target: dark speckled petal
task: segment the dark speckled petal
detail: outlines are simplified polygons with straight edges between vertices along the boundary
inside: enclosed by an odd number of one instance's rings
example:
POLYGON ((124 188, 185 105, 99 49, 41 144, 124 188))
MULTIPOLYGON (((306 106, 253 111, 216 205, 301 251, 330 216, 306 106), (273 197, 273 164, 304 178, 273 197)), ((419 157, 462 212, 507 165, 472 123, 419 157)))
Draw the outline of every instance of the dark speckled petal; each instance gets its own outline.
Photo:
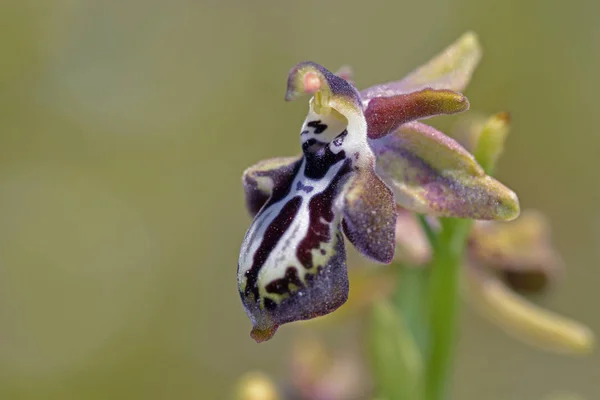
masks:
POLYGON ((516 194, 493 178, 486 175, 473 156, 455 141, 433 128, 418 122, 412 122, 402 126, 392 134, 376 140, 369 140, 377 159, 377 173, 394 190, 398 204, 412 211, 421 213, 447 217, 455 217, 484 220, 512 220, 519 215, 519 204, 516 194))
POLYGON ((350 241, 363 255, 381 263, 391 263, 395 250, 395 226, 396 220, 395 203, 393 193, 379 177, 370 168, 358 174, 352 183, 345 197, 343 227, 346 235, 350 241))
POLYGON ((293 179, 294 173, 301 162, 301 157, 280 157, 262 161, 250 167, 244 171, 242 180, 245 193, 246 205, 252 217, 255 216, 271 195, 275 187, 284 187, 289 180, 293 179))

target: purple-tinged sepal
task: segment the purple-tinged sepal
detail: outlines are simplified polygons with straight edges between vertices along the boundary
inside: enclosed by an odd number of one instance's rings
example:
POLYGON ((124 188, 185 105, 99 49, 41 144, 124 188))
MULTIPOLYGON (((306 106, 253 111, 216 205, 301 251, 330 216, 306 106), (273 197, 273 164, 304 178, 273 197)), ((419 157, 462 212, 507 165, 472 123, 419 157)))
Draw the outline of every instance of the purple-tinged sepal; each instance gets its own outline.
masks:
POLYGON ((369 140, 377 159, 377 171, 380 177, 394 190, 398 204, 405 208, 415 212, 437 216, 466 218, 480 220, 512 220, 519 215, 519 203, 516 195, 509 189, 485 173, 474 157, 455 141, 433 128, 418 122, 413 122, 403 125, 393 133, 377 140, 369 140))

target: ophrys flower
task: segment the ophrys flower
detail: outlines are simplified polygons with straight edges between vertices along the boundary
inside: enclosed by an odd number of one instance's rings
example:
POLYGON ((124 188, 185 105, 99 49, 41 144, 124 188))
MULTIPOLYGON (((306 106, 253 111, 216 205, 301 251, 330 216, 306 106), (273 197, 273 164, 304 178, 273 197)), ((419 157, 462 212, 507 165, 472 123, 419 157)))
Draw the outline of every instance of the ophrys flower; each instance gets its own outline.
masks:
POLYGON ((455 141, 433 128, 416 121, 431 116, 465 111, 470 106, 465 96, 455 91, 464 89, 479 58, 479 47, 473 34, 467 34, 442 54, 401 81, 377 86, 360 92, 347 80, 312 62, 299 63, 289 73, 286 100, 292 100, 303 94, 311 94, 308 114, 300 130, 302 156, 270 159, 245 170, 243 180, 248 208, 254 218, 242 245, 238 266, 238 282, 240 297, 253 324, 252 337, 258 341, 269 340, 281 324, 317 317, 332 312, 347 300, 348 290, 344 236, 365 256, 379 263, 391 263, 395 249, 396 203, 411 211, 436 215, 488 220, 511 220, 520 212, 515 193, 485 174, 472 155, 455 141))

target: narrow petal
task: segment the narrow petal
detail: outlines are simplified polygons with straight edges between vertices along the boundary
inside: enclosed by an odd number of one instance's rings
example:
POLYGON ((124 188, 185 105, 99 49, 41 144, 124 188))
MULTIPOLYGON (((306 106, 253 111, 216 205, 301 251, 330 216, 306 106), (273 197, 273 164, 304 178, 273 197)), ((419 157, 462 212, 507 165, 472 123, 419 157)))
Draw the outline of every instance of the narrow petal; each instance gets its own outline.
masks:
POLYGON ((392 261, 395 250, 395 231, 396 217, 394 196, 392 192, 373 170, 365 169, 356 176, 346 194, 343 210, 344 215, 343 224, 345 234, 352 244, 364 255, 378 262, 387 264, 392 261))
POLYGON ((476 67, 481 59, 481 49, 476 35, 471 32, 467 32, 441 53, 424 65, 414 71, 402 80, 372 87, 362 91, 361 95, 364 101, 377 97, 388 97, 420 90, 425 88, 438 89, 446 89, 461 92, 466 88, 476 67))
POLYGON ((496 180, 486 174, 471 155, 455 141, 433 128, 418 122, 412 122, 402 126, 392 134, 381 139, 369 141, 377 159, 377 173, 394 190, 398 204, 414 212, 445 217, 455 217, 486 220, 512 220, 519 215, 519 205, 516 194, 496 180))
POLYGON ((481 268, 468 267, 467 272, 467 292, 471 303, 489 319, 500 326, 504 331, 525 342, 548 351, 567 354, 588 354, 593 350, 595 339, 591 330, 586 326, 576 321, 564 317, 535 305, 511 291, 491 273, 486 273, 481 268))
POLYGON ((510 286, 517 290, 530 292, 542 290, 551 282, 564 273, 564 265, 561 258, 552 246, 549 222, 545 216, 536 210, 525 210, 517 220, 508 223, 490 222, 481 221, 474 224, 469 242, 469 256, 476 262, 492 269, 502 274, 510 286))
POLYGON ((273 193, 274 188, 288 186, 299 166, 302 160, 301 157, 282 157, 262 161, 245 170, 242 178, 247 208, 252 216, 254 217, 273 193))
POLYGON ((371 139, 377 139, 387 135, 397 129, 401 124, 442 114, 451 114, 465 111, 469 109, 469 103, 466 97, 459 93, 448 90, 441 90, 425 89, 420 91, 411 93, 388 97, 380 97, 372 99, 369 103, 365 112, 368 128, 368 137, 371 139))

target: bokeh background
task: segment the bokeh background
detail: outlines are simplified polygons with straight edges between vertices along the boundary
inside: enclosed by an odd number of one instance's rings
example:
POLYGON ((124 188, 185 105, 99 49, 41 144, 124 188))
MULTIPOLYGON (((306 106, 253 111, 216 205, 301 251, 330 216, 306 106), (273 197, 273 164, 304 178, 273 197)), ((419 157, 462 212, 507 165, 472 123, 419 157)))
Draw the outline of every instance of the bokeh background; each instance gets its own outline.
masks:
MULTIPOLYGON (((281 377, 293 328, 283 327, 272 341, 257 346, 249 337, 250 326, 236 292, 236 265, 239 246, 250 220, 244 208, 240 177, 243 169, 263 158, 298 153, 298 132, 307 104, 283 102, 287 71, 299 61, 314 60, 335 71, 342 63, 354 66, 358 88, 401 77, 469 30, 477 32, 484 46, 484 58, 467 92, 473 110, 484 112, 511 111, 513 126, 499 170, 499 178, 519 194, 523 208, 537 207, 552 218, 555 242, 568 264, 568 278, 554 291, 535 300, 549 308, 582 320, 600 333, 599 289, 600 233, 600 114, 597 110, 600 72, 600 3, 585 0, 488 2, 475 0, 365 1, 201 1, 1 0, 0 5, 0 399, 227 399, 234 381, 247 369, 260 369, 281 377)), ((590 399, 600 398, 600 357, 574 358, 545 354, 512 339, 465 307, 453 393, 456 399, 537 399, 556 391, 576 392, 590 399)))

